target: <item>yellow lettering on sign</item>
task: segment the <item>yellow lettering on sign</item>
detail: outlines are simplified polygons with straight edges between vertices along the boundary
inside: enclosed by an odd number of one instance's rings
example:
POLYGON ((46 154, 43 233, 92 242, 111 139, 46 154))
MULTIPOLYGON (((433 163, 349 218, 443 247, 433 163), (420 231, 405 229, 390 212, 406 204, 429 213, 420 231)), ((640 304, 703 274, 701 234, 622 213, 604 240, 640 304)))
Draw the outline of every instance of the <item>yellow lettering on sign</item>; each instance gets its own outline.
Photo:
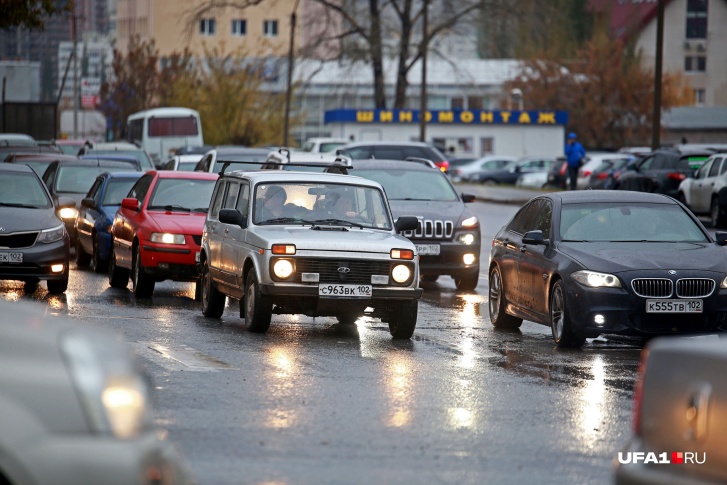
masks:
POLYGON ((393 120, 393 112, 389 111, 382 111, 380 112, 379 121, 382 122, 392 122, 393 120))
POLYGON ((501 118, 502 116, 503 123, 509 123, 509 119, 511 115, 511 113, 506 111, 502 111, 501 114, 501 118))
POLYGON ((454 113, 450 111, 451 112, 447 112, 443 111, 438 113, 438 121, 441 123, 452 123, 454 120, 454 113))
POLYGON ((412 112, 408 112, 402 111, 400 112, 399 113, 399 122, 407 122, 411 123, 413 121, 413 117, 412 112))
POLYGON ((356 121, 358 122, 362 122, 369 123, 373 121, 374 117, 374 112, 370 111, 357 111, 356 116, 356 121))
POLYGON ((472 112, 468 111, 465 111, 461 113, 460 118, 461 122, 466 123, 470 123, 474 120, 474 116, 472 112))
POLYGON ((430 122, 432 119, 432 113, 430 111, 426 111, 425 114, 425 122, 430 122))
POLYGON ((548 113, 541 112, 539 114, 537 123, 540 124, 555 124, 555 113, 550 112, 548 113))
POLYGON ((492 112, 481 112, 480 115, 480 122, 483 123, 493 123, 494 121, 494 116, 492 112))
POLYGON ((528 113, 526 112, 521 112, 518 121, 521 124, 529 124, 531 123, 531 119, 528 113))

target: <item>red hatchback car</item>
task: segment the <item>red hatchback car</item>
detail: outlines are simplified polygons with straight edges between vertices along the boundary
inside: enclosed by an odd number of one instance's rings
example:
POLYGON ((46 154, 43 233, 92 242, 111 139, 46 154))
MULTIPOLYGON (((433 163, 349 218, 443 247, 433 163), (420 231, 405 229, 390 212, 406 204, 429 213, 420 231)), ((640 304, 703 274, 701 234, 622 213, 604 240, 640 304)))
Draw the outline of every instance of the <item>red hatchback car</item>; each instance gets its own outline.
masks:
POLYGON ((150 171, 140 178, 122 201, 121 207, 116 214, 111 228, 112 248, 109 264, 109 282, 112 287, 125 289, 131 275, 134 296, 145 298, 151 297, 156 282, 171 279, 177 281, 198 281, 197 265, 203 228, 211 197, 218 175, 209 173, 166 171, 150 171))

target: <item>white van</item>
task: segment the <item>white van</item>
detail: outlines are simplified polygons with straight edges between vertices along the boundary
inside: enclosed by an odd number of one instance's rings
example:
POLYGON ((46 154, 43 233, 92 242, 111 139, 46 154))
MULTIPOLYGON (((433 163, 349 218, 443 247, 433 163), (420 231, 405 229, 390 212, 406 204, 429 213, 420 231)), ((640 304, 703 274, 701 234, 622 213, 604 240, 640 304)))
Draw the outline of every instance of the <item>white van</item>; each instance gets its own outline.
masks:
POLYGON ((167 108, 157 108, 134 113, 128 117, 126 135, 129 142, 134 143, 144 149, 151 155, 156 166, 167 160, 177 148, 187 146, 200 146, 204 144, 203 140, 202 129, 199 113, 192 109, 180 107, 169 107, 167 108))

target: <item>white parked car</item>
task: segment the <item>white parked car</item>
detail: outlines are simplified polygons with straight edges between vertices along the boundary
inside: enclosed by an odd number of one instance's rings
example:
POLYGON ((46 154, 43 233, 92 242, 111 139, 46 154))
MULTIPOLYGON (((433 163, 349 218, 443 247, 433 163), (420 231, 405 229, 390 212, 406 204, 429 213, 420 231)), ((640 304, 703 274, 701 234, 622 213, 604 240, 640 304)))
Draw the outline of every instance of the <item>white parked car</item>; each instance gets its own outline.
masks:
POLYGON ((701 215, 709 214, 713 228, 723 227, 727 222, 727 153, 713 155, 696 171, 693 178, 687 178, 681 182, 678 188, 677 198, 684 204, 688 206, 693 213, 701 215))
POLYGON ((537 188, 541 188, 545 187, 548 181, 549 172, 533 172, 531 173, 525 173, 519 176, 517 180, 515 185, 518 187, 537 188))
POLYGON ((627 160, 631 158, 631 155, 620 153, 594 153, 592 154, 587 154, 585 163, 580 168, 578 174, 576 185, 577 189, 581 190, 589 188, 590 178, 594 170, 600 167, 604 161, 618 160, 623 159, 627 160))
POLYGON ((499 156, 489 155, 456 167, 450 171, 450 175, 453 181, 469 181, 472 174, 490 170, 500 170, 513 163, 517 160, 517 157, 505 156, 499 156))
POLYGON ((302 151, 306 152, 323 153, 334 152, 338 148, 351 142, 344 138, 320 137, 310 138, 303 144, 302 151))

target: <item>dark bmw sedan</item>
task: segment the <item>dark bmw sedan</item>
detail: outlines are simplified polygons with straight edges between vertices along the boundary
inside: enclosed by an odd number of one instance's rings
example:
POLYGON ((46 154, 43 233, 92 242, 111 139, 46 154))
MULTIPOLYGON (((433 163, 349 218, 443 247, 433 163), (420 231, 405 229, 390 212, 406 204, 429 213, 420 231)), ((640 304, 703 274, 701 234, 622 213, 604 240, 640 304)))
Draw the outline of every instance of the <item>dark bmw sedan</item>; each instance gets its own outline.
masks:
POLYGON ((727 326, 727 282, 726 233, 716 233, 716 242, 690 211, 674 199, 660 194, 595 190, 552 193, 534 198, 521 208, 513 218, 493 239, 489 272, 489 311, 493 326, 500 328, 518 328, 524 319, 549 326, 558 346, 581 346, 585 340, 603 334, 624 334, 646 336, 669 334, 691 334, 724 331, 727 326))
POLYGON ((46 280, 49 293, 62 293, 67 289, 69 274, 69 236, 55 209, 75 206, 71 199, 61 197, 56 208, 50 195, 40 178, 29 166, 21 164, 0 164, 0 280, 19 280, 34 288, 40 280, 46 280))

